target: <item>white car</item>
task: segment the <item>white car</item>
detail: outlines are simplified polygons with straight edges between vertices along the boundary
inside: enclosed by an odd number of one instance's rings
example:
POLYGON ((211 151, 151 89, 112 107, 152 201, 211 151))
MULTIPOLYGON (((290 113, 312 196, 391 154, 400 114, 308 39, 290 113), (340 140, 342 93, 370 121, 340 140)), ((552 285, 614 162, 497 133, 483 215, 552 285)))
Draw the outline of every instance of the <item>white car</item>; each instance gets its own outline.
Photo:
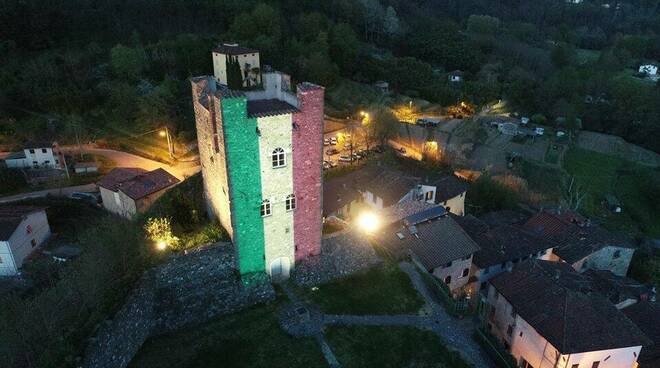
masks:
POLYGON ((330 139, 330 145, 337 145, 337 138, 333 137, 331 138, 330 139))
POLYGON ((540 136, 544 134, 544 128, 540 127, 538 127, 534 129, 534 132, 538 135, 540 136))
POLYGON ((326 139, 328 138, 324 139, 323 144, 325 146, 329 146, 330 144, 330 139, 326 139))
POLYGON ((342 162, 352 162, 353 160, 350 156, 344 155, 343 155, 339 157, 339 161, 342 162))

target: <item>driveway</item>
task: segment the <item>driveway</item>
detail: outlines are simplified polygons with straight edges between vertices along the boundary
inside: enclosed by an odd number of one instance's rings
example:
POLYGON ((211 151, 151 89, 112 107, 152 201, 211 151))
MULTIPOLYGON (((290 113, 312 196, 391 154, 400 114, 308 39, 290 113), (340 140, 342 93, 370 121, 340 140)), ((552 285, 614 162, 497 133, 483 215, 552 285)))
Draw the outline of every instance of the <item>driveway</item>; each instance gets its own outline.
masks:
POLYGON ((97 190, 95 184, 85 184, 87 185, 74 186, 50 189, 26 193, 23 193, 5 197, 0 197, 0 203, 6 203, 18 201, 26 199, 45 197, 49 195, 54 196, 68 196, 74 192, 94 192, 97 190))
MULTIPOLYGON (((103 149, 86 146, 82 148, 83 153, 93 154, 105 157, 114 161, 117 167, 135 167, 150 171, 160 168, 164 169, 181 180, 193 175, 202 169, 196 162, 180 162, 175 165, 170 165, 142 157, 126 152, 108 149, 103 149)), ((68 152, 74 153, 79 153, 77 146, 63 147, 62 150, 68 152)))

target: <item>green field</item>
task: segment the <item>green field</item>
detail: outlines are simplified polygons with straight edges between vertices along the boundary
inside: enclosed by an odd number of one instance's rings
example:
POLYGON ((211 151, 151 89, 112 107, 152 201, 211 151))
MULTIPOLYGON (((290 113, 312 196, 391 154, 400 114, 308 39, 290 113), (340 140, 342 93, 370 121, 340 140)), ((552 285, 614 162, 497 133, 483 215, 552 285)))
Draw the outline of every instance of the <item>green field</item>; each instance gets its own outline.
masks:
POLYGON ((128 367, 135 368, 205 368, 221 367, 327 367, 319 346, 312 338, 294 339, 281 330, 277 320, 277 311, 282 300, 275 303, 256 306, 234 314, 223 316, 202 325, 195 326, 148 340, 128 367))
POLYGON ((319 286, 317 290, 307 289, 303 291, 305 298, 314 304, 319 306, 323 312, 330 314, 392 314, 415 313, 423 306, 424 302, 412 285, 407 275, 394 264, 387 264, 382 266, 374 267, 364 272, 333 281, 319 286))
POLYGON ((327 339, 341 365, 348 368, 353 367, 432 367, 461 368, 469 366, 458 353, 448 350, 440 339, 430 331, 424 331, 409 327, 331 327, 326 330, 327 339))
POLYGON ((660 177, 658 170, 638 165, 617 157, 577 148, 571 148, 564 157, 564 168, 569 174, 574 176, 579 187, 587 193, 582 208, 587 215, 600 221, 608 228, 621 230, 631 235, 645 234, 654 237, 660 237, 660 206, 656 205, 657 198, 652 198, 650 194, 656 192, 660 177), (623 212, 619 214, 612 214, 603 204, 605 194, 614 194, 622 204, 623 212))

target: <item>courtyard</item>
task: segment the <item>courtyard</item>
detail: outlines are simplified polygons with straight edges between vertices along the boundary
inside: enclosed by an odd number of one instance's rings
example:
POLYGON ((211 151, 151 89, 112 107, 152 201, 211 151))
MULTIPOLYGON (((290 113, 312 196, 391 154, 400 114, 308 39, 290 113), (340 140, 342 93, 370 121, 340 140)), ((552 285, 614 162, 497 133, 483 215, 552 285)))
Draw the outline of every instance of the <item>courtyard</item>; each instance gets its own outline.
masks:
POLYGON ((384 263, 361 272, 314 287, 297 286, 290 282, 277 286, 277 298, 270 303, 257 305, 236 313, 219 317, 201 325, 189 327, 149 339, 134 358, 129 367, 219 367, 228 364, 243 367, 400 367, 404 366, 441 367, 490 367, 492 363, 472 338, 474 326, 471 321, 454 319, 432 298, 415 266, 407 262, 397 263, 384 263), (295 324, 305 325, 299 329, 295 324))

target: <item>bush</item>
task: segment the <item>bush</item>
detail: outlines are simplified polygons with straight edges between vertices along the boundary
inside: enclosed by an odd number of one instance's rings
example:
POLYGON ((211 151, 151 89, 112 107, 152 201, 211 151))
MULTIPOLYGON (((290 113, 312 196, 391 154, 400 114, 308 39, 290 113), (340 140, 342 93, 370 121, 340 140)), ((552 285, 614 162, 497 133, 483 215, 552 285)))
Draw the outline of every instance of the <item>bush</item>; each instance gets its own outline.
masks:
MULTIPOLYGON (((93 331, 96 325, 114 312, 151 260, 141 229, 136 223, 108 216, 90 225, 79 237, 85 251, 78 259, 62 266, 59 275, 60 279, 51 287, 25 297, 12 294, 0 298, 0 358, 3 362, 3 367, 37 367, 44 368, 74 366, 76 357, 80 355, 86 344, 85 340, 93 331)), ((45 275, 52 275, 49 270, 45 275)))
POLYGON ((169 191, 160 198, 154 204, 143 216, 144 219, 149 218, 169 218, 174 231, 192 231, 205 222, 206 209, 204 201, 203 190, 203 180, 201 174, 196 174, 169 191))
POLYGON ((8 194, 16 192, 27 186, 27 183, 23 174, 18 170, 14 170, 0 167, 0 194, 8 194))
POLYGON ((505 185, 499 182, 494 180, 488 175, 483 175, 473 183, 468 190, 467 194, 468 206, 474 209, 474 212, 481 213, 515 208, 518 198, 518 194, 505 185))

